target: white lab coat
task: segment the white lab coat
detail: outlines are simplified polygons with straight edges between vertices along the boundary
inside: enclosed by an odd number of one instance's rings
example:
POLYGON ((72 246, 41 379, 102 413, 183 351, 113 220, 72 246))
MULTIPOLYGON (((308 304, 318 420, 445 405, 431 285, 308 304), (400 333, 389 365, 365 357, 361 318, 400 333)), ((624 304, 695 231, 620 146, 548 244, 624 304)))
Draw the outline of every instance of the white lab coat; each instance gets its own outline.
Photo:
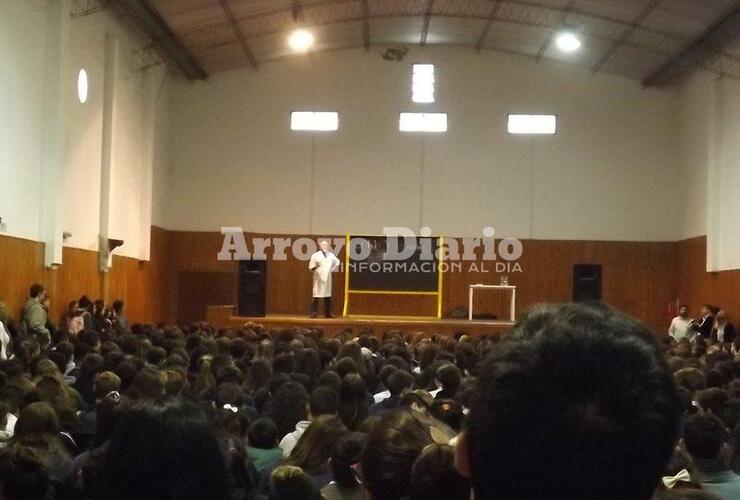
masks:
POLYGON ((309 269, 313 269, 313 298, 331 297, 332 282, 331 273, 337 270, 340 264, 340 260, 330 251, 324 253, 320 250, 311 255, 309 269))

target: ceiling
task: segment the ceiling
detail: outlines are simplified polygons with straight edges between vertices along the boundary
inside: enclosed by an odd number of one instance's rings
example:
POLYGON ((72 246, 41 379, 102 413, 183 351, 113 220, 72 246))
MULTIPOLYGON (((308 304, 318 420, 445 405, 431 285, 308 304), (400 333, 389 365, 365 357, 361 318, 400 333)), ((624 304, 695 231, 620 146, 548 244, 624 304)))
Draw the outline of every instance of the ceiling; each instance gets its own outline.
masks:
POLYGON ((148 5, 167 27, 185 53, 207 74, 243 67, 258 67, 261 63, 295 55, 285 44, 289 33, 297 27, 310 27, 316 36, 315 52, 365 46, 367 50, 392 46, 437 45, 467 46, 474 50, 487 49, 567 62, 587 67, 596 72, 608 72, 648 82, 658 73, 679 62, 685 66, 687 56, 699 45, 702 52, 687 61, 692 65, 735 78, 740 78, 740 14, 737 0, 134 0, 148 5), (562 54, 552 43, 554 34, 565 27, 576 30, 584 41, 582 49, 573 54, 562 54), (735 13, 735 24, 726 25, 721 37, 711 35, 735 13))

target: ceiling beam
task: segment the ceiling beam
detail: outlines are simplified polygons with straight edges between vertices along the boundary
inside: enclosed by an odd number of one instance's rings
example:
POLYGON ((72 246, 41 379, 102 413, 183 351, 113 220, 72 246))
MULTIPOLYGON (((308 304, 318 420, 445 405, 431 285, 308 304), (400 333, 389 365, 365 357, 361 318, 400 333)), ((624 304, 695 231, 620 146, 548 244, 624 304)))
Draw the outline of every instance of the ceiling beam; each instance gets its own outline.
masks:
POLYGON ((420 43, 421 46, 424 46, 426 43, 430 25, 432 13, 433 12, 434 0, 428 0, 427 6, 424 18, 421 36, 420 43))
POLYGON ((483 29, 476 42, 475 47, 475 51, 480 51, 487 36, 491 28, 497 17, 502 4, 502 0, 494 0, 491 9, 487 18, 483 29))
POLYGON ((678 54, 664 64, 642 81, 646 87, 661 87, 672 83, 695 68, 700 67, 725 47, 740 38, 740 7, 735 7, 678 54))
POLYGON ((293 0, 292 5, 292 15, 294 22, 298 23, 303 20, 303 13, 302 6, 300 0, 293 0))
POLYGON ((658 6, 663 0, 651 0, 642 10, 629 26, 624 31, 620 36, 601 57, 591 69, 594 74, 598 72, 603 66, 629 38, 635 30, 639 28, 645 20, 658 6))
POLYGON ((117 7, 131 18, 152 40, 162 51, 165 56, 172 61, 185 76, 192 80, 202 80, 208 76, 206 72, 176 37, 172 31, 156 10, 151 7, 146 0, 116 0, 117 7))
POLYGON ((218 0, 232 28, 232 30, 240 45, 246 57, 252 68, 256 69, 258 68, 258 64, 254 55, 239 24, 230 7, 227 0, 218 0))
MULTIPOLYGON (((540 47, 536 56, 536 59, 539 60, 543 57, 546 51, 551 44, 556 34, 556 30, 551 30, 543 43, 540 47)), ((567 18, 569 14, 570 14, 574 7, 577 0, 569 0, 568 4, 564 7, 561 13, 560 17, 560 21, 561 29, 567 18)))
POLYGON ((363 44, 366 51, 369 51, 370 47, 370 26, 369 22, 370 14, 368 0, 362 0, 363 30, 363 44))

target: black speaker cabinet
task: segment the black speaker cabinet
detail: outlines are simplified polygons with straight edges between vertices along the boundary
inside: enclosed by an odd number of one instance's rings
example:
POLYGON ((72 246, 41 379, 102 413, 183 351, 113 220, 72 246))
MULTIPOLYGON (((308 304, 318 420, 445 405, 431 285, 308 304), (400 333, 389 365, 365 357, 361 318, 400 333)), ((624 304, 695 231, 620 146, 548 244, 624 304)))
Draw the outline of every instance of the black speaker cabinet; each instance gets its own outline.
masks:
POLYGON ((601 301, 602 295, 602 266, 595 264, 579 264, 573 266, 573 302, 596 302, 601 301))
POLYGON ((239 265, 238 294, 237 309, 238 315, 242 316, 257 317, 264 317, 266 313, 266 276, 267 268, 265 260, 240 260, 239 265))

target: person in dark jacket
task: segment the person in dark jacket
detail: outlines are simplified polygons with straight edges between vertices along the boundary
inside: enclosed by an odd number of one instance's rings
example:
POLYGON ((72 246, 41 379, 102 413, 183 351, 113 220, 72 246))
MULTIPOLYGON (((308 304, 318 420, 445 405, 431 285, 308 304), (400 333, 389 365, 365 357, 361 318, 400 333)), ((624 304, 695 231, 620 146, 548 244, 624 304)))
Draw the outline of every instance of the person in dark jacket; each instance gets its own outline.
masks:
POLYGON ((698 320, 694 320, 691 325, 693 330, 706 339, 710 337, 714 325, 717 308, 708 304, 704 304, 701 308, 702 317, 698 320))
POLYGON ((711 335, 711 339, 716 342, 725 343, 732 343, 736 336, 736 330, 733 324, 729 319, 728 316, 724 310, 721 310, 717 313, 711 335))

